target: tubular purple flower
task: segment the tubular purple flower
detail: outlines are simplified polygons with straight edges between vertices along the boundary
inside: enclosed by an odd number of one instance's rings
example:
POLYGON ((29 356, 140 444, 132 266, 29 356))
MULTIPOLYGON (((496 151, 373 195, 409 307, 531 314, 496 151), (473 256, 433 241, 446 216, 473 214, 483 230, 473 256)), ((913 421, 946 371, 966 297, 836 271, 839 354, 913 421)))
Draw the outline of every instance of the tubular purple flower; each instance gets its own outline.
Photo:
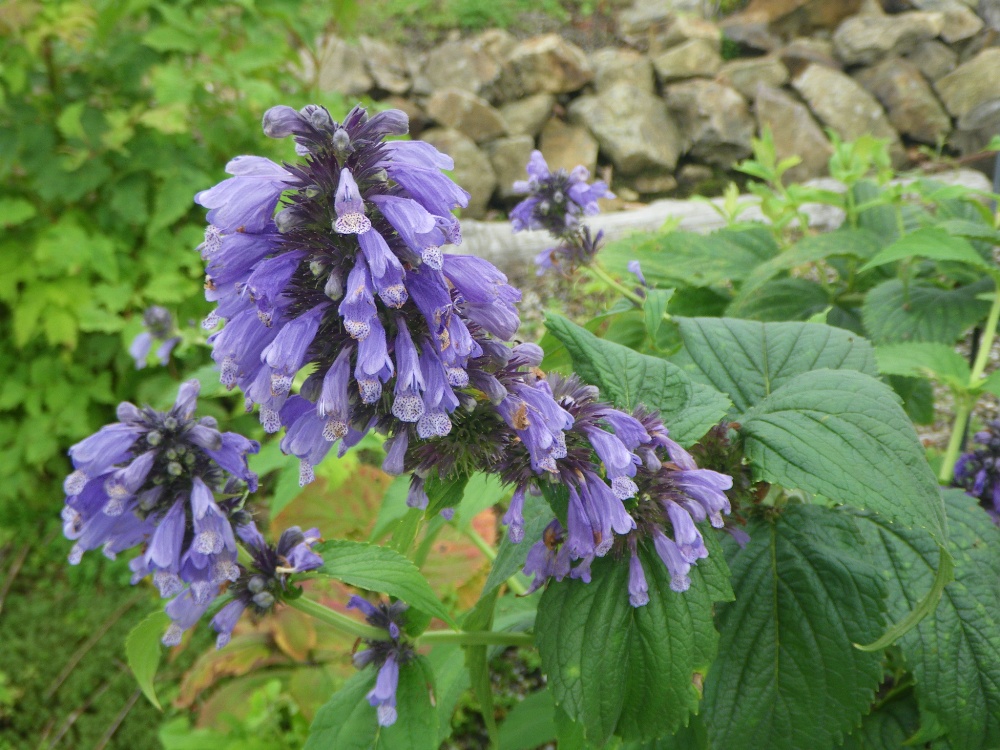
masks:
POLYGON ((361 197, 358 187, 350 170, 344 167, 341 171, 335 201, 335 209, 337 218, 334 224, 335 230, 341 234, 364 234, 372 228, 371 222, 365 214, 364 202, 361 197))
POLYGON ((282 167, 267 159, 255 156, 240 156, 232 159, 226 167, 226 172, 234 176, 210 189, 197 193, 194 201, 210 210, 207 216, 207 221, 226 234, 237 232, 261 233, 271 226, 273 213, 281 194, 287 187, 292 175, 282 167))
POLYGON ((523 509, 526 487, 524 486, 518 486, 513 493, 509 506, 502 519, 503 523, 508 526, 508 535, 512 543, 520 543, 524 537, 524 528, 523 509))
POLYGON ((641 561, 637 554, 634 541, 630 544, 629 581, 628 587, 630 604, 634 607, 644 606, 649 602, 648 587, 641 561))
POLYGON ((689 572, 692 564, 685 558, 676 544, 658 529, 654 529, 653 540, 655 549, 667 568, 671 579, 670 587, 673 591, 680 592, 686 591, 690 586, 689 572))

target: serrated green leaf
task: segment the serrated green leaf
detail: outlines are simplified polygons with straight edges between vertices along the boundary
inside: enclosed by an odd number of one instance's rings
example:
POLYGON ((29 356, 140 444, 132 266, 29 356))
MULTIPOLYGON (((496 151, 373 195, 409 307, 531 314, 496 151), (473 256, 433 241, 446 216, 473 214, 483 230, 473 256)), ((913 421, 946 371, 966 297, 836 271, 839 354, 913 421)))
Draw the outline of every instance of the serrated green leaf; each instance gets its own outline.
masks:
POLYGON ((916 732, 920 723, 920 714, 912 693, 907 693, 870 712, 862 721, 861 726, 853 730, 842 746, 843 750, 899 750, 904 747, 904 742, 916 732))
POLYGON ((317 709, 304 750, 326 750, 331 747, 340 750, 371 750, 377 730, 376 712, 364 697, 374 686, 376 674, 372 668, 352 676, 343 687, 332 696, 329 701, 317 709))
MULTIPOLYGON (((974 499, 957 490, 945 490, 944 495, 950 533, 948 548, 955 559, 955 580, 947 586, 936 610, 899 641, 907 664, 916 677, 919 705, 934 713, 947 728, 950 744, 956 748, 993 748, 1000 744, 1000 586, 1000 533, 974 499)), ((938 545, 927 537, 869 515, 858 521, 889 590, 889 618, 897 618, 914 607, 916 600, 930 585, 940 564, 938 545)))
POLYGON ((960 388, 968 387, 971 375, 969 366, 965 359, 952 348, 943 344, 923 342, 919 343, 906 343, 880 346, 876 348, 876 357, 880 373, 912 377, 933 375, 938 380, 960 388))
POLYGON ((729 280, 738 281, 744 279, 759 265, 778 251, 769 231, 764 227, 744 229, 724 229, 708 235, 682 231, 674 231, 667 234, 635 235, 611 243, 602 250, 601 257, 614 270, 624 273, 630 260, 639 260, 645 277, 655 287, 669 287, 681 282, 686 286, 707 287, 729 280))
POLYGON ((883 589, 876 569, 857 552, 863 542, 850 515, 820 506, 788 506, 774 523, 759 522, 748 528, 752 540, 730 560, 736 601, 719 609, 720 655, 711 668, 705 686, 705 710, 712 747, 740 750, 791 750, 832 748, 840 736, 856 725, 868 707, 882 678, 881 656, 857 651, 851 643, 875 638, 881 630, 883 589))
POLYGON ((443 743, 452 733, 452 717, 461 696, 469 686, 468 672, 465 667, 463 651, 458 644, 442 644, 435 647, 427 657, 434 674, 436 683, 434 695, 438 714, 439 743, 443 743))
POLYGON ((952 235, 968 238, 968 239, 985 241, 993 245, 1000 244, 1000 231, 981 221, 973 221, 968 219, 954 218, 937 223, 936 227, 945 231, 952 235))
POLYGON ((466 486, 470 478, 468 474, 460 474, 443 480, 436 474, 432 474, 425 483, 425 488, 428 498, 428 505, 425 511, 426 518, 434 518, 445 508, 454 508, 462 502, 466 486))
POLYGON ((895 393, 888 386, 864 374, 849 370, 819 370, 803 373, 790 380, 743 416, 741 433, 745 442, 745 455, 753 468, 754 478, 822 495, 834 501, 873 511, 906 526, 925 530, 941 541, 945 536, 944 512, 935 477, 924 456, 923 448, 895 393))
POLYGON ((586 729, 587 740, 601 747, 615 734, 627 739, 649 739, 677 730, 698 707, 699 693, 691 681, 696 674, 704 674, 716 653, 717 637, 712 620, 713 595, 704 576, 715 577, 716 573, 700 564, 691 570, 691 588, 682 594, 671 590, 668 571, 655 552, 642 546, 639 551, 649 590, 650 603, 635 609, 628 600, 628 560, 603 558, 593 562, 591 583, 570 580, 549 584, 539 604, 536 625, 536 641, 556 704, 586 729))
POLYGON ((672 358, 695 380, 712 386, 731 398, 738 414, 744 412, 790 379, 804 372, 823 368, 856 370, 872 375, 876 374, 874 354, 871 346, 865 339, 848 331, 826 325, 794 322, 764 323, 725 318, 676 318, 685 346, 684 352, 672 358))
POLYGON ((336 540, 323 543, 317 547, 325 562, 316 572, 331 577, 354 586, 373 591, 385 593, 398 598, 423 611, 438 617, 455 627, 454 621, 436 596, 425 578, 410 560, 394 550, 367 543, 342 540, 336 540))
POLYGON ((162 653, 161 639, 171 620, 164 611, 157 611, 148 616, 134 627, 126 637, 125 646, 127 662, 134 675, 139 686, 145 696, 157 709, 162 710, 156 695, 154 681, 162 653))
POLYGON ((23 223, 34 217, 37 212, 33 204, 27 200, 20 198, 10 198, 4 197, 0 199, 0 225, 7 227, 12 227, 23 223))
POLYGON ((738 296, 726 311, 727 316, 763 321, 807 321, 815 315, 824 313, 824 319, 817 322, 825 323, 825 312, 832 304, 827 292, 818 283, 804 279, 794 278, 785 278, 769 281, 756 288, 752 294, 738 296))
POLYGON ((538 746, 556 739, 556 730, 554 718, 554 704, 551 692, 547 688, 528 695, 509 712, 499 730, 499 750, 534 750, 538 746))
POLYGON ((661 325, 670 300, 673 295, 674 289, 650 289, 646 291, 646 296, 643 306, 644 321, 649 339, 655 345, 661 325))
POLYGON ((750 303, 755 292, 769 280, 782 273, 797 267, 817 262, 832 257, 847 257, 865 260, 876 254, 883 243, 877 234, 867 229, 856 229, 844 227, 835 231, 803 238, 789 248, 754 269, 741 287, 734 305, 744 305, 750 303))
POLYGON ((988 279, 951 290, 941 288, 922 280, 911 281, 908 290, 900 279, 891 279, 870 290, 861 309, 865 328, 875 344, 906 342, 938 342, 952 345, 966 330, 986 318, 990 303, 977 299, 977 295, 994 290, 993 281, 988 279))
POLYGON ((722 394, 702 388, 696 389, 687 375, 671 362, 636 352, 624 346, 598 338, 588 331, 559 316, 549 314, 545 320, 549 330, 564 344, 571 355, 576 371, 584 381, 600 386, 602 396, 623 410, 630 411, 639 404, 658 410, 672 437, 683 445, 691 445, 724 416, 728 403, 722 394))
POLYGON ((949 261, 965 263, 981 270, 995 270, 994 266, 986 262, 974 249, 967 240, 936 227, 925 227, 905 235, 883 250, 858 270, 862 272, 890 263, 911 258, 924 258, 937 261, 949 261))

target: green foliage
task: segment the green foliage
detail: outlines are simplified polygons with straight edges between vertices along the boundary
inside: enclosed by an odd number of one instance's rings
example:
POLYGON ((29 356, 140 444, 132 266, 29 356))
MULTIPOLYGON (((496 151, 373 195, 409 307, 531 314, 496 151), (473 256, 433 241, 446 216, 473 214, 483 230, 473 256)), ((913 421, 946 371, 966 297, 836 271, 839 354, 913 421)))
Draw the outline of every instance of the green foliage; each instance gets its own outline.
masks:
POLYGON ((852 642, 873 640, 881 631, 883 586, 875 567, 857 552, 864 543, 850 516, 838 511, 812 506, 790 506, 773 523, 763 522, 750 527, 751 542, 731 559, 736 600, 719 611, 720 655, 710 670, 705 687, 705 706, 712 745, 736 750, 768 747, 776 750, 832 747, 839 737, 854 727, 866 712, 882 679, 881 656, 856 650, 852 642))
POLYGON ((691 588, 683 593, 672 592, 666 567, 651 548, 639 552, 649 588, 650 603, 637 609, 628 602, 628 565, 606 558, 593 562, 591 583, 568 580, 550 585, 540 602, 536 626, 538 646, 556 704, 585 728, 586 738, 600 748, 615 734, 628 739, 651 739, 679 728, 697 708, 699 695, 692 681, 696 674, 704 675, 716 652, 718 637, 712 623, 712 602, 733 598, 724 561, 718 549, 691 571, 691 588))
POLYGON ((161 709, 153 684, 160 661, 162 648, 160 641, 170 621, 166 613, 157 611, 153 613, 134 628, 126 639, 125 648, 127 661, 143 693, 157 709, 161 709))

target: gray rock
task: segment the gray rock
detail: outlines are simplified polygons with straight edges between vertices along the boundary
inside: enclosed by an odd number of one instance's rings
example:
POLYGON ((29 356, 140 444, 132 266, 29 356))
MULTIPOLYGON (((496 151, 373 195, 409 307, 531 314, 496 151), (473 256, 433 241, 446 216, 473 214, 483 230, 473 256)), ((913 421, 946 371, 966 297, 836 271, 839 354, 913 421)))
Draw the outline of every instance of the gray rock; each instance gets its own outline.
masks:
POLYGON ((923 143, 934 145, 951 131, 951 119, 944 110, 931 88, 915 64, 907 59, 887 58, 874 67, 862 70, 855 75, 858 82, 877 98, 887 111, 890 122, 897 131, 923 143))
POLYGON ((408 67, 406 63, 406 53, 398 46, 365 36, 359 38, 361 50, 364 56, 368 72, 377 87, 392 94, 405 94, 411 88, 411 82, 408 67))
POLYGON ((834 52, 833 43, 829 40, 816 37, 802 37, 793 40, 778 51, 777 55, 793 77, 799 74, 810 64, 818 64, 838 70, 842 69, 842 65, 836 57, 834 52))
POLYGON ((594 72, 594 85, 598 92, 605 90, 618 83, 629 83, 649 92, 654 92, 653 66, 649 58, 635 51, 626 49, 606 48, 590 54, 590 62, 594 72))
POLYGON ((539 147, 551 170, 563 168, 569 171, 579 165, 584 165, 592 174, 596 171, 599 144, 584 126, 571 124, 554 118, 548 121, 541 132, 539 147))
POLYGON ((1000 99, 994 99, 980 105, 959 119, 950 143, 955 146, 963 153, 972 153, 981 151, 1000 130, 1000 99))
POLYGON ((652 59, 659 80, 664 83, 695 77, 713 77, 722 66, 722 59, 716 46, 704 39, 694 39, 659 54, 652 59))
POLYGON ((363 55, 359 47, 331 34, 318 42, 315 57, 304 52, 301 56, 302 67, 300 74, 303 80, 308 82, 324 93, 338 93, 350 96, 366 93, 371 89, 373 82, 366 69, 363 55))
POLYGON ((511 50, 504 65, 499 94, 507 102, 527 95, 543 92, 557 94, 577 91, 592 80, 593 72, 583 50, 556 34, 546 34, 523 41, 511 50))
POLYGON ((779 48, 782 38, 808 35, 817 30, 832 29, 842 21, 858 12, 862 5, 862 0, 752 0, 745 10, 724 19, 721 23, 726 36, 736 41, 769 51, 779 48))
POLYGON ((498 182, 498 194, 501 199, 509 199, 516 196, 512 189, 513 183, 517 180, 523 180, 526 176, 525 167, 534 148, 534 140, 529 136, 520 135, 507 138, 500 138, 489 143, 484 147, 489 158, 498 182))
POLYGON ((785 174, 786 181, 800 181, 826 175, 828 161, 833 152, 832 147, 807 107, 783 91, 776 88, 761 85, 758 89, 755 100, 755 114, 759 129, 769 128, 772 133, 778 160, 798 156, 803 160, 785 174))
POLYGON ((668 109, 677 122, 690 154, 696 159, 708 164, 727 167, 751 153, 751 141, 755 128, 744 98, 735 90, 714 81, 702 80, 690 80, 670 86, 666 91, 668 109))
POLYGON ((983 19, 987 27, 996 31, 1000 31, 1000 0, 979 0, 977 8, 978 15, 983 19))
POLYGON ((695 190, 700 186, 714 178, 714 174, 713 169, 705 165, 689 163, 680 167, 677 173, 677 182, 684 191, 695 190))
POLYGON ((454 159, 455 165, 452 176, 455 182, 470 193, 469 207, 462 209, 462 218, 481 218, 490 199, 497 185, 497 179, 489 158, 476 145, 471 139, 454 129, 433 128, 422 133, 422 139, 434 146, 454 159))
POLYGON ((941 33, 944 23, 943 14, 917 11, 891 15, 859 15, 845 21, 834 34, 833 39, 837 55, 846 65, 871 64, 891 54, 903 54, 920 42, 937 37, 941 33))
POLYGON ((782 62, 774 55, 768 56, 735 60, 725 63, 715 79, 732 87, 738 91, 748 100, 752 100, 756 93, 758 85, 763 84, 769 87, 779 88, 789 80, 788 70, 782 62))
POLYGON ((936 81, 949 73, 957 67, 958 54, 946 45, 936 40, 928 40, 919 44, 912 50, 906 54, 906 58, 913 62, 928 81, 936 81))
POLYGON ((629 179, 630 184, 639 194, 659 194, 672 192, 677 189, 678 181, 671 172, 662 171, 660 172, 649 172, 634 176, 629 179))
POLYGON ((476 142, 481 143, 507 134, 507 126, 500 112, 483 99, 467 91, 453 88, 436 91, 425 104, 426 113, 434 120, 445 127, 455 129, 463 133, 476 142))
POLYGON ((552 94, 540 93, 515 101, 500 106, 500 113, 507 124, 510 135, 528 135, 534 137, 538 135, 545 123, 551 115, 556 100, 552 94))
POLYGON ((472 40, 460 40, 446 42, 435 47, 427 55, 422 65, 421 76, 424 86, 418 86, 416 77, 413 86, 418 93, 429 93, 436 90, 450 88, 457 88, 488 98, 493 88, 498 82, 502 67, 501 60, 494 56, 488 49, 472 40))
POLYGON ((935 87, 950 114, 959 118, 995 99, 1000 98, 1000 48, 987 48, 952 72, 935 82, 935 87))
POLYGON ((719 50, 721 43, 721 31, 715 23, 694 15, 680 14, 674 16, 662 33, 655 37, 651 43, 651 49, 656 52, 696 39, 702 39, 711 43, 719 50))
POLYGON ((638 88, 627 84, 619 84, 598 95, 583 96, 574 101, 570 107, 571 122, 583 124, 598 141, 601 147, 621 173, 629 175, 652 169, 674 170, 681 150, 681 137, 673 121, 668 115, 665 101, 638 88))
POLYGON ((940 36, 946 43, 953 43, 970 38, 979 32, 984 26, 984 22, 969 5, 959 0, 911 0, 913 5, 922 10, 940 12, 944 17, 943 27, 940 36))
POLYGON ((708 16, 710 3, 705 0, 636 0, 631 8, 621 11, 618 15, 618 23, 619 33, 631 44, 648 44, 650 40, 662 34, 673 22, 678 12, 691 14, 703 18, 708 16))
POLYGON ((854 140, 866 134, 890 140, 890 149, 896 152, 896 159, 903 158, 898 135, 889 123, 886 113, 877 100, 850 77, 840 72, 818 65, 810 65, 800 74, 792 80, 792 84, 820 120, 845 140, 854 140))

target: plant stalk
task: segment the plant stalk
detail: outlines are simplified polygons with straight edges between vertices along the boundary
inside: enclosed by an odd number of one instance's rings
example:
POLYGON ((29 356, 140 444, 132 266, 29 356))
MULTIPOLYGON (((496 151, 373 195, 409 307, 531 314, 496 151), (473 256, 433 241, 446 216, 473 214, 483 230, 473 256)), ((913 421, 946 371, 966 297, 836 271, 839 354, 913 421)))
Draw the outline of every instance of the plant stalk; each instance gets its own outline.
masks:
POLYGON ((615 290, 634 303, 641 308, 644 303, 644 298, 629 289, 615 279, 604 269, 599 264, 595 262, 585 267, 588 271, 611 288, 615 290))

